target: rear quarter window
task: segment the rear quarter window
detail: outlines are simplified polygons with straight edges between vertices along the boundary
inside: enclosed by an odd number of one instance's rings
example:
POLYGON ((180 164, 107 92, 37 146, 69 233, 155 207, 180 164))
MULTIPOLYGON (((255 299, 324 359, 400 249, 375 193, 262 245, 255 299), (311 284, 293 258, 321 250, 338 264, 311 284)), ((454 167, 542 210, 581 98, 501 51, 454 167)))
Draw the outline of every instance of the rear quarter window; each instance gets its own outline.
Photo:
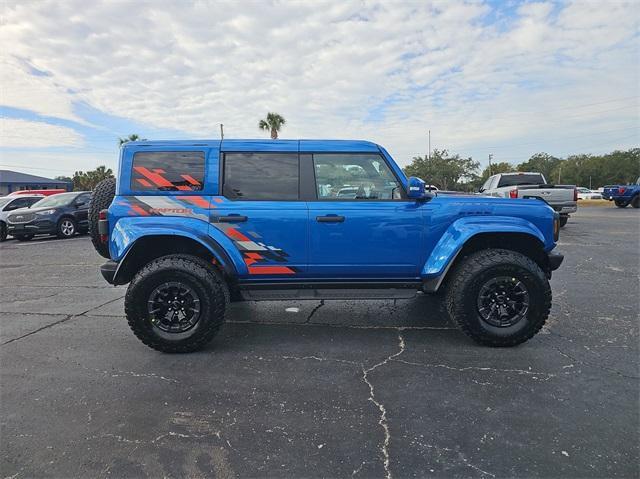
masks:
POLYGON ((205 157, 204 152, 196 151, 169 151, 165 152, 138 152, 134 154, 133 160, 130 189, 134 191, 199 191, 203 190, 205 167, 205 157))
POLYGON ((499 182, 498 187, 514 186, 523 185, 540 185, 545 184, 543 180, 542 175, 538 174, 519 174, 515 175, 507 175, 501 176, 499 182))

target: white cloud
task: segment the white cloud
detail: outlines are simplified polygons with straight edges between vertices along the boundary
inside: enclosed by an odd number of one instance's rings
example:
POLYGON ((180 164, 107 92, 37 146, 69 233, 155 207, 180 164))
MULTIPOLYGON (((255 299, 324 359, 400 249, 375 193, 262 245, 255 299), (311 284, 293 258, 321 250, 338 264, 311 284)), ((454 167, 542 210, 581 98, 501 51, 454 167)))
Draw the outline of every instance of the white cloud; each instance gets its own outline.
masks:
POLYGON ((11 148, 18 148, 22 147, 35 148, 58 147, 78 147, 83 145, 83 138, 75 130, 65 127, 53 125, 48 123, 9 118, 0 118, 0 147, 11 148))
POLYGON ((284 137, 368 138, 386 145, 403 163, 426 150, 426 130, 433 130, 434 145, 481 156, 493 145, 532 143, 532 147, 507 149, 510 155, 525 155, 560 144, 565 148, 579 148, 580 142, 545 142, 548 138, 578 137, 638 124, 638 4, 611 1, 606 8, 595 2, 522 4, 513 18, 503 18, 500 25, 487 22, 492 7, 481 3, 435 2, 195 2, 76 2, 22 2, 4 8, 0 41, 10 52, 51 76, 24 79, 24 75, 9 75, 6 97, 10 104, 66 119, 73 116, 72 102, 82 101, 106 113, 161 128, 171 128, 199 137, 217 137, 218 123, 223 123, 228 137, 258 137, 257 122, 268 110, 281 112, 288 120, 284 137), (589 107, 583 105, 616 100, 589 107), (599 112, 618 107, 617 112, 599 112))

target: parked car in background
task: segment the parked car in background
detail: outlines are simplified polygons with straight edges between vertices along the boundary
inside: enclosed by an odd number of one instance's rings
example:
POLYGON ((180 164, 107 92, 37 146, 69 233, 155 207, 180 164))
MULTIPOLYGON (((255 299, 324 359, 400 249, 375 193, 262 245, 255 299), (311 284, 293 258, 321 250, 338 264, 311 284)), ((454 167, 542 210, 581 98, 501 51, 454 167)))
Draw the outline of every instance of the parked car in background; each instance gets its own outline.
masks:
POLYGON ((602 199, 602 195, 598 191, 594 191, 589 189, 585 187, 577 187, 578 199, 578 200, 593 199, 602 199))
POLYGON ((634 185, 610 185, 604 187, 603 198, 614 202, 617 207, 626 208, 630 203, 633 208, 640 208, 640 176, 634 185))
POLYGON ((68 191, 64 189, 42 189, 40 190, 20 190, 12 192, 8 196, 36 195, 46 196, 50 196, 61 193, 65 193, 68 191))
POLYGON ((23 208, 27 208, 45 197, 41 195, 32 195, 10 196, 0 197, 0 241, 5 241, 8 236, 6 219, 10 212, 23 208))
POLYGON ((577 211, 578 192, 574 185, 555 185, 547 183, 543 174, 534 172, 498 173, 488 178, 479 191, 483 195, 515 199, 542 199, 560 214, 560 225, 564 226, 567 222, 570 214, 577 211))
POLYGON ((24 208, 13 211, 7 216, 7 232, 19 240, 24 241, 32 239, 35 235, 42 234, 56 235, 61 238, 68 238, 80 233, 88 231, 88 210, 92 192, 71 192, 69 193, 61 193, 44 198, 30 208, 24 208))

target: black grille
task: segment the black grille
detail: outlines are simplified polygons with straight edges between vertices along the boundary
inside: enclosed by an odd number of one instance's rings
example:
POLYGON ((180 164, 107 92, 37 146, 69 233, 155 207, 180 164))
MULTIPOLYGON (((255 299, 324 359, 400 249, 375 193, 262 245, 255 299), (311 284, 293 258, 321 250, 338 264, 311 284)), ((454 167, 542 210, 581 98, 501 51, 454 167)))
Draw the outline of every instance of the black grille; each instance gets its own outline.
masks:
POLYGON ((12 223, 26 223, 31 221, 35 219, 36 215, 33 213, 20 213, 16 214, 13 214, 8 216, 8 221, 12 223))

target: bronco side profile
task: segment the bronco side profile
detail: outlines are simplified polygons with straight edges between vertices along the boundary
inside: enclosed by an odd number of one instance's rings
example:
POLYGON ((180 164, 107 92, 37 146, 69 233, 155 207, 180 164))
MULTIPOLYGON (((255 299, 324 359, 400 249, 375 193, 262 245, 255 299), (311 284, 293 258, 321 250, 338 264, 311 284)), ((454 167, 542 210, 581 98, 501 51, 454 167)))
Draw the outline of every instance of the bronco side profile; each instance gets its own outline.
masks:
POLYGON ((441 295, 452 320, 473 340, 489 346, 513 346, 528 340, 541 329, 551 309, 550 276, 564 258, 553 251, 559 236, 559 214, 539 200, 513 201, 491 197, 443 195, 426 191, 422 179, 406 177, 384 148, 367 141, 309 140, 208 140, 204 141, 147 141, 126 143, 121 149, 118 179, 105 181, 95 189, 89 215, 93 245, 109 261, 100 268, 105 279, 113 285, 129 284, 125 300, 126 317, 134 333, 145 344, 163 352, 189 352, 201 348, 212 339, 221 326, 230 300, 353 299, 409 298, 420 292, 441 295))

